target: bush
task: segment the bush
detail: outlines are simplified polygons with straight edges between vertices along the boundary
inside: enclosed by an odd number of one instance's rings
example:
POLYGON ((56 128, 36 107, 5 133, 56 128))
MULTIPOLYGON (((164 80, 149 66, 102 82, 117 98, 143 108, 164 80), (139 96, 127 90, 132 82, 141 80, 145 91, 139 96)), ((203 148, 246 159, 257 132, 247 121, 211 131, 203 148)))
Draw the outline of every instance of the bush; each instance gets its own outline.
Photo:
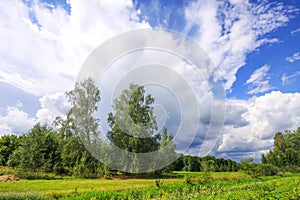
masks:
POLYGON ((191 176, 188 176, 188 175, 184 177, 185 179, 185 183, 188 184, 192 184, 193 182, 191 176))
POLYGON ((163 181, 159 179, 156 179, 155 182, 156 187, 161 188, 163 185, 163 181))
POLYGON ((260 171, 261 175, 266 176, 271 176, 278 175, 279 171, 279 168, 270 164, 261 164, 259 168, 260 168, 260 171))
POLYGON ((286 170, 294 174, 297 173, 299 173, 300 171, 300 166, 288 166, 287 165, 286 170))
POLYGON ((214 161, 212 160, 208 160, 210 161, 202 161, 201 163, 202 173, 203 171, 202 176, 204 182, 209 182, 213 180, 212 173, 210 172, 214 171, 214 166, 213 168, 214 161))
POLYGON ((34 172, 28 171, 18 168, 17 167, 15 174, 18 178, 31 180, 36 179, 44 179, 49 180, 56 179, 59 178, 54 175, 55 174, 50 173, 46 173, 39 171, 34 172))

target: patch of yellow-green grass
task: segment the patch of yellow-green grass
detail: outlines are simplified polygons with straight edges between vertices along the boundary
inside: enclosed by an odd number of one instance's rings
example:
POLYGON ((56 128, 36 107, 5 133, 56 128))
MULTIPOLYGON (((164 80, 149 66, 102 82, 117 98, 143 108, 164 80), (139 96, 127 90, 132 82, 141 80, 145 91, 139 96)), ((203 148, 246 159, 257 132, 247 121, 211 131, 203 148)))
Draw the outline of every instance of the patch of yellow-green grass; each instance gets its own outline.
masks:
POLYGON ((213 172, 212 175, 213 179, 216 180, 231 180, 245 178, 249 178, 250 176, 243 172, 213 172))
POLYGON ((5 166, 0 166, 0 175, 11 175, 15 174, 15 170, 13 168, 5 166))
MULTIPOLYGON (((147 188, 151 187, 155 187, 154 179, 132 179, 122 180, 116 179, 112 180, 96 179, 82 179, 66 178, 59 180, 22 180, 15 182, 6 182, 0 184, 0 194, 11 193, 34 193, 47 195, 55 193, 56 194, 66 194, 71 193, 75 191, 79 193, 87 192, 100 191, 118 191, 130 189, 147 188)), ((178 179, 165 179, 163 184, 172 184, 181 182, 184 180, 178 179)))
MULTIPOLYGON (((250 176, 240 171, 238 172, 212 172, 211 174, 214 180, 229 180, 236 179, 247 178, 250 176)), ((173 175, 178 177, 183 176, 201 177, 203 174, 203 172, 190 172, 180 171, 176 171, 172 173, 173 175)))

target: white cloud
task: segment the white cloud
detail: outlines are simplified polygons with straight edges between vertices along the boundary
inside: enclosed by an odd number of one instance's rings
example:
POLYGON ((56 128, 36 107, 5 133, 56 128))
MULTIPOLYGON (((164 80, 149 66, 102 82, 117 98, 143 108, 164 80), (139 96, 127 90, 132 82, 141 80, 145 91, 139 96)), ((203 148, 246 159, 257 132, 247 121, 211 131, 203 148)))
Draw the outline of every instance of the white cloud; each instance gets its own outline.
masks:
POLYGON ((0 114, 0 135, 11 134, 23 134, 30 130, 34 124, 38 122, 42 124, 46 124, 51 125, 53 121, 57 116, 66 117, 66 114, 70 107, 70 104, 68 103, 64 93, 53 93, 55 94, 45 95, 39 99, 41 108, 36 112, 36 116, 32 117, 27 113, 22 110, 22 102, 18 101, 15 106, 7 107, 6 110, 6 115, 2 116, 0 114))
POLYGON ((287 85, 291 84, 291 82, 295 81, 297 76, 298 76, 300 75, 300 71, 299 71, 295 72, 295 73, 291 75, 287 75, 286 73, 283 74, 281 78, 282 84, 283 85, 287 85))
POLYGON ((16 107, 12 108, 8 108, 6 116, 1 117, 1 131, 12 133, 23 133, 30 129, 35 122, 47 123, 51 123, 56 116, 65 114, 68 107, 61 92, 72 89, 79 70, 84 61, 91 52, 99 45, 107 39, 121 32, 127 31, 137 28, 150 26, 144 22, 140 22, 130 0, 116 1, 107 0, 103 1, 92 0, 87 3, 83 0, 69 2, 71 9, 70 16, 62 7, 56 7, 50 10, 44 5, 35 0, 30 7, 21 0, 15 1, 5 1, 0 4, 0 30, 0 80, 21 89, 26 92, 40 97, 41 108, 36 113, 36 119, 28 116, 29 115, 16 107), (15 113, 18 117, 12 117, 15 113))
POLYGON ((300 52, 297 52, 295 53, 291 56, 290 57, 286 57, 286 61, 290 62, 291 63, 295 62, 299 60, 300 60, 300 52))
POLYGON ((292 31, 291 30, 291 34, 295 34, 300 32, 300 28, 296 29, 292 31))
POLYGON ((233 126, 234 128, 243 127, 249 125, 249 122, 242 116, 249 111, 248 110, 245 106, 239 105, 239 103, 235 103, 235 101, 228 101, 226 107, 226 113, 224 126, 233 126))
POLYGON ((12 107, 8 107, 6 110, 6 114, 7 115, 3 116, 0 115, 0 135, 15 134, 23 134, 27 132, 34 124, 35 122, 35 118, 32 118, 26 113, 20 109, 20 103, 18 103, 18 105, 12 107))
POLYGON ((221 78, 226 80, 225 87, 229 91, 236 79, 236 74, 239 68, 245 65, 247 55, 262 45, 268 43, 278 42, 278 39, 274 38, 269 38, 265 35, 286 24, 289 20, 288 14, 295 11, 291 8, 286 8, 280 3, 270 5, 263 1, 259 3, 252 4, 247 1, 231 1, 231 2, 212 0, 200 0, 190 4, 185 10, 185 17, 187 21, 185 32, 188 33, 192 30, 198 30, 194 36, 199 43, 209 55, 215 64, 221 78))
POLYGON ((267 91, 273 88, 269 83, 268 71, 270 70, 270 66, 266 65, 264 65, 253 72, 253 73, 250 77, 246 82, 246 84, 250 85, 250 90, 246 93, 249 94, 253 94, 262 93, 267 91))
POLYGON ((271 68, 267 65, 265 65, 261 67, 254 71, 250 78, 246 81, 246 84, 249 84, 254 83, 261 80, 261 79, 267 75, 267 73, 270 69, 271 68))
POLYGON ((67 115, 66 114, 70 108, 70 104, 68 103, 64 93, 53 93, 55 94, 46 95, 42 97, 39 99, 41 106, 41 108, 37 111, 36 116, 38 122, 44 123, 51 124, 56 117, 59 116, 64 117, 67 115))
POLYGON ((55 92, 64 91, 69 90, 73 85, 80 67, 88 55, 102 42, 111 37, 119 33, 141 27, 148 27, 147 23, 138 21, 137 13, 133 8, 132 2, 128 0, 118 2, 112 1, 101 1, 93 0, 88 3, 83 0, 70 2, 71 10, 70 16, 62 7, 53 8, 51 11, 42 4, 34 1, 31 7, 26 6, 21 0, 11 1, 2 2, 0 6, 0 44, 1 42, 0 52, 2 63, 0 63, 0 81, 4 81, 21 89, 26 92, 39 96, 55 92), (31 21, 34 14, 36 23, 31 21))
POLYGON ((233 110, 235 106, 238 111, 242 106, 247 111, 236 117, 236 120, 243 118, 247 119, 248 125, 240 127, 237 127, 226 125, 223 130, 223 135, 220 146, 218 148, 218 153, 231 153, 231 156, 237 155, 241 153, 243 154, 244 158, 247 158, 249 153, 253 156, 260 157, 261 152, 270 149, 273 144, 273 139, 276 132, 287 130, 296 130, 299 125, 300 117, 300 93, 284 93, 277 91, 273 91, 271 92, 259 97, 254 97, 248 100, 230 100, 228 104, 231 104, 233 110))

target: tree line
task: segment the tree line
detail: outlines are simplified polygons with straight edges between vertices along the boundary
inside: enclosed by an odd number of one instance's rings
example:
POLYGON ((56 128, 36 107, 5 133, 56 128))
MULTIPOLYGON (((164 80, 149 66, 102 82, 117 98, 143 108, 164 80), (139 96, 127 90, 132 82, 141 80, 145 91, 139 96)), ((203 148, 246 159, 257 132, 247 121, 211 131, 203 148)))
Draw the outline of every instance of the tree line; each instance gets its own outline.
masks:
MULTIPOLYGON (((84 144, 94 147, 101 152, 102 148, 111 148, 99 138, 99 120, 94 115, 98 110, 98 104, 101 99, 99 90, 91 79, 88 79, 76 84, 74 89, 65 93, 71 105, 66 118, 57 117, 51 125, 37 123, 32 129, 22 136, 8 135, 0 137, 0 165, 13 167, 23 174, 34 172, 50 172, 55 174, 82 177, 102 177, 111 178, 112 174, 135 175, 144 164, 134 156, 109 154, 103 150, 101 156, 105 156, 110 160, 114 160, 122 169, 118 171, 111 169, 93 156, 84 144)), ((262 155, 262 164, 253 163, 252 157, 239 163, 229 159, 217 158, 213 156, 201 157, 185 155, 180 155, 175 152, 176 146, 173 142, 173 134, 165 127, 161 133, 156 133, 157 126, 153 110, 155 99, 149 94, 145 94, 145 87, 134 84, 130 84, 129 88, 124 90, 118 98, 114 100, 113 112, 109 113, 107 119, 110 128, 106 136, 112 143, 127 152, 142 153, 157 151, 157 161, 170 159, 176 161, 164 168, 144 174, 148 176, 160 176, 174 170, 179 171, 207 171, 226 172, 243 170, 252 175, 272 175, 277 174, 279 170, 299 170, 299 160, 300 128, 296 131, 287 131, 286 134, 277 133, 274 140, 274 149, 269 151, 266 155, 262 155)), ((149 171, 156 166, 149 166, 149 171)))
POLYGON ((300 172, 300 126, 298 129, 293 131, 287 130, 284 134, 281 132, 277 132, 274 138, 274 148, 265 154, 262 154, 262 163, 272 165, 277 167, 283 172, 287 171, 294 172, 300 172))

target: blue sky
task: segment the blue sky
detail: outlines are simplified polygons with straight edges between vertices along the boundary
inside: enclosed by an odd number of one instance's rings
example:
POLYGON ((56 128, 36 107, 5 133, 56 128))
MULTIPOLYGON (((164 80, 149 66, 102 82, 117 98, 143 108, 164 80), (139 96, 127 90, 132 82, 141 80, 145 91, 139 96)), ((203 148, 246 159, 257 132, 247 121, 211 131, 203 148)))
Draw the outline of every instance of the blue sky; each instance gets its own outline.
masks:
MULTIPOLYGON (((58 115, 64 115, 69 107, 64 96, 64 92, 71 89, 74 84, 81 65, 90 53, 100 44, 110 38, 123 32, 141 28, 160 27, 177 31, 190 37, 198 43, 206 52, 215 64, 224 82, 227 116, 220 140, 213 150, 214 155, 238 160, 253 155, 257 160, 261 154, 272 147, 274 134, 278 131, 283 131, 287 129, 296 129, 300 124, 300 6, 299 0, 278 1, 214 0, 183 1, 151 0, 100 1, 96 0, 85 1, 45 0, 17 0, 15 1, 4 1, 0 6, 0 89, 2 96, 0 100, 0 134, 22 134, 29 130, 35 122, 49 123, 58 115)), ((194 150, 200 147, 196 145, 190 150, 190 154, 196 154, 194 150)))

